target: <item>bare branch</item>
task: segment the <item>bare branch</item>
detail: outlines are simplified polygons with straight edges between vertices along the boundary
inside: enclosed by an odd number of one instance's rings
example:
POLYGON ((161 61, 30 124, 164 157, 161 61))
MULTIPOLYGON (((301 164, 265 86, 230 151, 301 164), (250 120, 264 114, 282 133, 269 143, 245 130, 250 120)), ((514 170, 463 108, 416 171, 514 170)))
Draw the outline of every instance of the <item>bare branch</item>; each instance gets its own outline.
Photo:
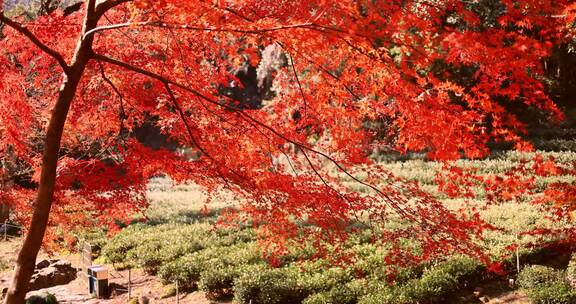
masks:
POLYGON ((26 37, 41 50, 48 55, 55 59, 62 68, 66 74, 69 72, 69 67, 65 60, 61 54, 55 50, 49 47, 42 42, 29 30, 23 25, 19 23, 14 21, 7 17, 2 12, 0 15, 0 22, 4 23, 26 37))

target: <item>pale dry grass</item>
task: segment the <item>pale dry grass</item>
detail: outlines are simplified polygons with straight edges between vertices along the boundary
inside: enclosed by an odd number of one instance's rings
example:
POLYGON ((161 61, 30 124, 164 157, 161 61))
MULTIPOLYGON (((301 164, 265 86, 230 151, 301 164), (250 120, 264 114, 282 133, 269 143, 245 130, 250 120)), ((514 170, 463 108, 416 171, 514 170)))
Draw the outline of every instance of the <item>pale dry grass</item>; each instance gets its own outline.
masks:
POLYGON ((168 222, 191 223, 196 222, 200 216, 206 215, 205 212, 207 209, 209 215, 215 213, 224 208, 232 208, 238 206, 239 200, 233 197, 231 193, 224 190, 220 191, 217 195, 210 198, 200 186, 193 184, 175 184, 168 178, 155 178, 150 181, 147 195, 150 205, 146 213, 147 218, 153 222, 168 222))

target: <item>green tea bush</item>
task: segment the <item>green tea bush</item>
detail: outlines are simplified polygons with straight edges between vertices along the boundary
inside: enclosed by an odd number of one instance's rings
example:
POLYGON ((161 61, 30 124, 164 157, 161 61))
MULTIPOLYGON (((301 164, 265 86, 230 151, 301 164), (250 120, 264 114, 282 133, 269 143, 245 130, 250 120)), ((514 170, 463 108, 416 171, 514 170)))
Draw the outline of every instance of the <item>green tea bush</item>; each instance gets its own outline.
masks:
POLYGON ((549 285, 562 279, 562 273, 555 269, 550 267, 539 265, 533 265, 525 267, 519 274, 518 277, 518 283, 520 287, 527 290, 537 288, 543 286, 549 285))
POLYGON ((358 303, 363 304, 383 303, 388 304, 442 303, 444 298, 446 298, 455 291, 462 287, 462 285, 473 277, 478 275, 480 264, 471 259, 466 257, 456 257, 425 269, 420 277, 411 279, 391 287, 385 287, 381 284, 379 288, 369 288, 367 292, 360 294, 358 303))
POLYGON ((355 304, 357 301, 357 295, 351 290, 345 286, 341 288, 333 288, 328 291, 326 291, 314 294, 306 298, 301 304, 355 304))
POLYGON ((303 286, 307 290, 316 292, 325 291, 342 286, 347 283, 353 280, 354 276, 352 272, 352 268, 339 268, 335 268, 321 269, 313 272, 303 273, 299 273, 298 278, 298 285, 303 286))
POLYGON ((387 272, 387 266, 385 262, 386 251, 379 249, 376 245, 370 244, 364 244, 357 246, 355 246, 354 251, 357 256, 357 258, 354 265, 358 270, 367 275, 376 277, 376 278, 384 280, 387 272))
POLYGON ((138 245, 127 253, 126 258, 131 261, 138 266, 142 267, 144 271, 150 274, 156 274, 157 270, 162 264, 162 262, 168 260, 159 253, 162 247, 162 242, 158 240, 154 239, 143 243, 138 245))
POLYGON ((188 253, 192 253, 200 250, 204 248, 201 241, 197 240, 192 236, 187 240, 180 240, 168 236, 164 238, 152 238, 138 245, 133 249, 128 252, 126 258, 144 269, 148 273, 155 274, 162 265, 170 262, 188 253))
POLYGON ((208 267, 200 274, 199 289, 205 292, 208 299, 217 300, 233 296, 233 290, 234 280, 238 275, 238 269, 233 266, 229 266, 222 264, 215 264, 210 267, 208 267))
POLYGON ((539 150, 550 151, 576 151, 576 142, 572 139, 559 139, 555 138, 553 139, 535 139, 533 144, 535 148, 539 150))
POLYGON ((228 228, 224 229, 217 229, 214 238, 214 244, 218 246, 228 246, 236 244, 252 242, 256 240, 256 235, 252 229, 244 228, 228 228))
POLYGON ((576 303, 576 291, 573 290, 566 277, 566 273, 549 267, 538 265, 533 265, 523 269, 518 276, 518 281, 520 286, 526 293, 532 302, 534 304, 571 304, 576 303))
POLYGON ((576 293, 568 283, 567 281, 563 280, 559 280, 545 285, 530 289, 526 290, 527 295, 533 304, 572 304, 576 303, 576 293))
MULTIPOLYGON (((254 233, 249 229, 213 229, 213 226, 202 224, 163 224, 155 226, 134 225, 127 228, 109 241, 102 250, 102 254, 109 262, 130 267, 135 266, 143 267, 145 271, 152 274, 156 273, 162 266, 171 262, 182 256, 208 248, 219 251, 215 256, 223 256, 225 252, 223 245, 233 247, 238 244, 243 244, 254 239, 254 233)), ((238 252, 230 258, 236 260, 255 260, 259 258, 258 252, 253 245, 250 249, 247 246, 243 252, 238 252)))
POLYGON ((323 303, 356 303, 360 297, 368 293, 374 292, 387 288, 387 283, 382 281, 363 279, 355 279, 353 268, 328 267, 326 261, 319 260, 317 261, 309 261, 281 268, 273 269, 264 264, 260 265, 244 266, 238 269, 239 276, 234 282, 234 292, 235 300, 240 303, 299 303, 303 301, 308 304, 323 303))
POLYGON ((426 269, 416 284, 414 295, 416 298, 421 300, 428 299, 439 299, 455 291, 467 283, 472 277, 477 276, 477 272, 480 266, 479 263, 467 257, 454 257, 433 267, 426 269))
POLYGON ((361 279, 356 279, 346 284, 347 287, 359 298, 364 295, 375 293, 377 293, 381 291, 386 290, 390 288, 390 283, 386 281, 376 280, 369 278, 359 278, 361 279))
POLYGON ((26 304, 58 304, 58 300, 57 299, 53 294, 49 293, 48 293, 41 296, 32 296, 26 300, 26 304))
POLYGON ((228 265, 236 265, 253 264, 265 262, 264 261, 261 251, 258 248, 255 242, 249 243, 241 243, 234 245, 226 247, 219 247, 221 252, 217 255, 214 255, 213 258, 218 258, 224 263, 228 265))
POLYGON ((461 284, 478 277, 478 271, 480 271, 482 267, 480 263, 468 257, 459 256, 457 257, 453 257, 435 266, 425 270, 420 280, 424 282, 437 280, 437 278, 442 277, 453 279, 461 284))
POLYGON ((140 225, 133 225, 126 228, 120 233, 108 241, 102 249, 101 253, 106 259, 108 261, 114 264, 122 264, 127 262, 127 256, 129 252, 142 243, 144 234, 141 232, 144 230, 144 226, 140 225))
POLYGON ((401 302, 402 301, 398 296, 398 295, 393 293, 391 288, 387 288, 374 293, 367 294, 359 298, 358 304, 411 304, 416 302, 409 301, 401 302))
POLYGON ((291 267, 272 269, 264 265, 250 265, 252 266, 243 267, 238 270, 239 276, 234 281, 234 298, 236 302, 246 304, 271 304, 294 303, 299 303, 310 295, 310 291, 298 284, 298 269, 291 267))
POLYGON ((179 258, 171 262, 165 264, 160 267, 158 274, 159 277, 165 284, 178 282, 179 286, 185 289, 191 289, 196 286, 196 282, 200 280, 200 275, 204 268, 203 260, 199 254, 191 254, 179 258))
POLYGON ((53 294, 48 293, 45 298, 45 300, 46 304, 57 304, 58 302, 58 301, 55 295, 53 294))
POLYGON ((415 281, 414 284, 407 284, 404 293, 408 294, 409 298, 422 299, 437 299, 458 289, 459 285, 458 277, 453 274, 443 270, 436 270, 432 271, 426 271, 420 280, 415 281))
POLYGON ((249 264, 264 263, 261 254, 257 249, 255 243, 249 243, 247 244, 238 244, 227 247, 211 247, 195 252, 181 256, 169 262, 164 261, 159 268, 158 275, 165 284, 177 282, 183 287, 187 289, 191 289, 199 285, 200 289, 204 290, 215 298, 225 297, 229 295, 236 272, 230 270, 235 267, 249 264))
POLYGON ((359 304, 374 304, 378 303, 385 304, 408 304, 431 303, 442 303, 442 297, 447 296, 445 292, 453 292, 457 287, 448 287, 448 284, 455 283, 449 278, 438 277, 436 277, 437 282, 431 282, 429 278, 427 282, 422 282, 418 279, 414 279, 403 284, 395 286, 372 293, 360 297, 359 304), (435 285, 428 286, 429 282, 435 285))
POLYGON ((358 279, 348 282, 347 284, 339 286, 335 286, 328 290, 313 294, 306 298, 303 302, 303 304, 354 304, 358 302, 359 298, 367 294, 371 294, 387 288, 388 284, 384 282, 371 281, 364 279, 358 279))

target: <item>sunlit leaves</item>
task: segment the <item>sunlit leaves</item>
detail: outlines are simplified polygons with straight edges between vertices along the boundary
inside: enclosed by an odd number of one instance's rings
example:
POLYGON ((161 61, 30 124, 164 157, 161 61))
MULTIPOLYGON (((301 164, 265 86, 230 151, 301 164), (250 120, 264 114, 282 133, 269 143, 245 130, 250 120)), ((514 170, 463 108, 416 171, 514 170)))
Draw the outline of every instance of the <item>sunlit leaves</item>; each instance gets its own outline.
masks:
MULTIPOLYGON (((53 222, 100 224, 127 220, 147 206, 144 195, 148 178, 165 173, 178 182, 191 181, 212 192, 225 188, 245 200, 241 208, 260 229, 268 248, 281 251, 288 239, 315 239, 315 244, 336 243, 347 238, 354 224, 372 227, 375 239, 390 241, 393 263, 415 262, 454 250, 483 258, 474 241, 488 228, 476 215, 456 215, 419 188, 372 164, 369 155, 375 151, 426 152, 430 159, 484 158, 489 141, 514 143, 519 150, 532 148, 523 138, 527 125, 507 109, 505 102, 539 109, 555 122, 563 116, 544 91, 542 61, 561 40, 559 33, 566 30, 565 21, 554 16, 567 11, 568 21, 572 16, 568 1, 502 1, 503 8, 497 22, 489 22, 473 6, 460 1, 221 1, 133 0, 116 6, 99 20, 90 60, 72 104, 63 139, 53 222), (286 62, 269 73, 273 91, 258 105, 249 109, 221 92, 223 87, 245 88, 237 71, 259 63, 262 50, 271 44, 285 54, 286 62), (136 131, 148 122, 173 146, 152 148, 134 139, 136 131), (407 254, 404 242, 411 237, 420 251, 420 257, 407 254), (390 218, 402 218, 408 223, 402 227, 387 227, 390 218), (348 183, 360 184, 367 191, 359 194, 348 183)), ((56 62, 15 31, 5 28, 0 43, 0 113, 3 153, 10 147, 33 170, 37 170, 41 154, 39 142, 63 76, 56 62)), ((482 183, 492 199, 514 200, 530 190, 532 180, 523 179, 520 167, 511 175, 482 178, 454 169, 448 172, 442 190, 452 196, 471 196, 461 187, 482 183)), ((80 35, 83 10, 65 17, 60 11, 34 20, 20 20, 47 45, 70 60, 80 35)), ((552 176, 557 168, 544 161, 535 170, 552 176)), ((29 213, 30 195, 17 208, 24 218, 29 213)), ((14 189, 13 197, 30 191, 14 189)), ((252 94, 264 94, 260 86, 252 94)))

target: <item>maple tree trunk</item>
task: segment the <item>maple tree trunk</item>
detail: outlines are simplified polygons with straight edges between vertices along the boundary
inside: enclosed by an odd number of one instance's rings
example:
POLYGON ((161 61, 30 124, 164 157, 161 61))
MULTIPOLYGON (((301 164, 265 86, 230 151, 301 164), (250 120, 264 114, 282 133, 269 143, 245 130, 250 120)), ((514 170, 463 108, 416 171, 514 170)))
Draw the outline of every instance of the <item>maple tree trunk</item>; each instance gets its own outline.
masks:
POLYGON ((41 177, 33 215, 30 226, 17 259, 11 286, 6 296, 5 304, 17 304, 24 303, 26 294, 29 286, 29 282, 34 270, 36 258, 41 246, 48 221, 55 186, 57 162, 59 153, 61 139, 70 103, 74 96, 78 81, 78 79, 70 79, 65 80, 57 102, 52 114, 45 138, 41 177))
POLYGON ((98 19, 94 13, 96 0, 90 0, 87 5, 87 9, 82 32, 70 66, 64 74, 61 88, 48 125, 45 138, 40 180, 31 223, 18 256, 14 270, 11 284, 5 299, 5 304, 24 304, 30 281, 35 268, 36 260, 48 223, 56 181, 56 173, 62 136, 71 103, 75 96, 78 85, 92 53, 93 35, 84 38, 85 33, 97 26, 98 19))

